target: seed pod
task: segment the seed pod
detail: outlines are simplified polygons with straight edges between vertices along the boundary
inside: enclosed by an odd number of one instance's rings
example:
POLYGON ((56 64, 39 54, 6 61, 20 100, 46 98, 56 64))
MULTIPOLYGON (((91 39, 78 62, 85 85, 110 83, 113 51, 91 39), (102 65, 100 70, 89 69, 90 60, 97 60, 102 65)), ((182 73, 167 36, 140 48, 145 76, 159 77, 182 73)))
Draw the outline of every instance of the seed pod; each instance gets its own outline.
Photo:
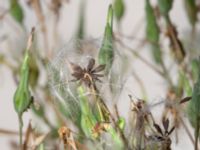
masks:
POLYGON ((108 74, 108 72, 112 65, 114 55, 113 48, 113 35, 112 31, 113 19, 113 12, 112 5, 110 5, 108 10, 107 21, 106 25, 103 39, 101 48, 100 49, 98 57, 99 64, 106 65, 106 71, 108 74))
POLYGON ((16 112, 20 115, 22 115, 27 109, 30 105, 32 101, 32 99, 29 88, 29 70, 30 72, 29 65, 29 56, 28 52, 26 52, 23 62, 22 67, 21 65, 20 77, 20 81, 14 96, 14 103, 16 112))
POLYGON ((22 145, 22 129, 23 125, 22 116, 24 112, 28 109, 33 102, 33 98, 29 89, 29 73, 30 69, 29 64, 30 60, 29 51, 30 47, 32 44, 34 28, 33 28, 30 36, 28 40, 27 47, 24 58, 23 62, 21 66, 20 73, 20 79, 19 84, 15 92, 14 97, 14 103, 15 111, 17 112, 19 120, 20 126, 19 124, 20 136, 20 145, 22 145))
POLYGON ((114 12, 118 22, 119 21, 120 21, 124 14, 125 6, 124 5, 124 1, 122 0, 115 0, 113 6, 114 8, 114 12))
POLYGON ((24 16, 22 7, 20 6, 22 5, 20 5, 18 0, 10 0, 10 13, 11 15, 15 20, 21 24, 23 23, 24 16))
POLYGON ((25 111, 29 108, 33 101, 33 99, 29 90, 29 66, 28 64, 29 60, 29 56, 28 52, 26 52, 23 63, 21 67, 20 77, 20 81, 16 91, 14 95, 14 103, 15 111, 17 112, 19 120, 20 134, 20 146, 22 143, 22 129, 23 125, 22 116, 25 111))
POLYGON ((152 53, 154 59, 156 63, 160 63, 161 61, 161 51, 159 45, 159 29, 158 25, 156 21, 156 17, 155 16, 154 11, 149 1, 150 0, 146 0, 146 8, 145 6, 146 16, 147 23, 146 26, 146 36, 147 40, 151 43, 152 53))

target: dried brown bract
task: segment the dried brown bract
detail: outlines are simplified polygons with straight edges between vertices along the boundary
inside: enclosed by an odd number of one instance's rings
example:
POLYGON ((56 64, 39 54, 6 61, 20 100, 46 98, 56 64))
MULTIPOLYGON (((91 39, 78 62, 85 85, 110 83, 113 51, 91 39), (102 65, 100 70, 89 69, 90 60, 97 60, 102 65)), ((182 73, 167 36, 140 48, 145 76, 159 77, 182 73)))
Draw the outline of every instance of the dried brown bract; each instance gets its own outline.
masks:
POLYGON ((154 141, 155 142, 161 142, 161 150, 171 150, 171 141, 170 137, 169 137, 174 130, 175 128, 175 126, 173 126, 169 131, 169 120, 167 119, 163 119, 162 123, 164 130, 162 130, 160 126, 158 124, 154 123, 154 128, 155 128, 157 132, 156 134, 149 137, 149 139, 154 141))
POLYGON ((103 74, 99 74, 99 72, 103 71, 105 69, 105 65, 100 65, 96 67, 94 67, 95 65, 95 61, 92 57, 89 61, 89 62, 86 68, 82 68, 82 67, 73 63, 70 63, 73 71, 72 76, 76 78, 75 81, 80 81, 80 82, 85 84, 86 86, 91 87, 91 85, 94 85, 94 82, 97 81, 101 82, 102 81, 98 78, 100 78, 104 76, 103 74))
POLYGON ((129 96, 131 101, 131 105, 132 105, 131 109, 133 113, 133 119, 131 121, 131 125, 133 128, 133 130, 131 134, 131 147, 138 150, 139 149, 143 149, 145 146, 145 139, 147 130, 147 126, 151 125, 150 124, 150 120, 151 121, 155 122, 154 121, 153 117, 147 105, 144 100, 140 100, 134 101, 134 100, 130 94, 129 96))
MULTIPOLYGON (((73 131, 69 128, 67 126, 63 126, 59 128, 58 131, 59 137, 62 142, 63 142, 64 148, 64 149, 75 150, 88 150, 88 148, 84 145, 80 143, 76 140, 75 141, 74 134, 78 134, 77 133, 73 131)), ((81 136, 83 135, 78 135, 81 136)))
POLYGON ((40 134, 36 133, 34 129, 33 130, 32 126, 30 121, 25 134, 25 139, 23 144, 23 148, 21 149, 26 150, 36 150, 40 144, 42 144, 46 138, 48 134, 49 133, 44 134, 40 134))
POLYGON ((96 123, 96 124, 93 129, 93 131, 92 129, 93 135, 94 137, 98 137, 102 132, 106 132, 110 127, 110 125, 111 127, 110 122, 100 122, 96 123))
POLYGON ((64 149, 68 148, 72 148, 73 150, 77 150, 76 144, 73 138, 71 130, 65 126, 61 126, 63 127, 59 128, 58 133, 60 138, 63 142, 64 146, 64 149))

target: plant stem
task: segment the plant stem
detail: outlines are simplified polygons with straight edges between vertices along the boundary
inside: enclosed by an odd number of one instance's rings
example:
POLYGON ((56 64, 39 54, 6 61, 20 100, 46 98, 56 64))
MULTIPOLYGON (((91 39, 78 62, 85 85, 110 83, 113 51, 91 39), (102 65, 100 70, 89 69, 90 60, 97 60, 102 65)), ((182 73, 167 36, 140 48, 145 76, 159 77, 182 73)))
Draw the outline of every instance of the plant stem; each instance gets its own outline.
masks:
POLYGON ((163 75, 166 79, 167 80, 170 87, 171 88, 175 87, 174 86, 171 78, 170 77, 170 76, 166 67, 162 59, 161 61, 161 66, 163 70, 164 75, 163 73, 163 75))
POLYGON ((183 127, 185 130, 189 138, 193 144, 195 144, 195 140, 193 139, 192 135, 189 130, 183 119, 181 117, 179 118, 183 126, 183 127))
POLYGON ((199 132, 200 118, 198 116, 196 122, 197 120, 197 122, 195 130, 195 149, 193 150, 198 150, 198 142, 199 132))
POLYGON ((103 121, 107 121, 107 115, 109 115, 109 116, 114 124, 116 128, 119 133, 121 139, 123 143, 124 147, 125 148, 129 149, 127 140, 122 130, 121 130, 116 122, 115 118, 114 117, 111 113, 107 106, 104 102, 102 98, 99 96, 99 92, 97 88, 95 83, 93 83, 92 89, 93 93, 98 97, 95 98, 97 101, 98 106, 100 106, 100 110, 99 110, 103 118, 103 121), (104 115, 102 114, 103 112, 105 114, 104 115), (106 116, 105 113, 106 113, 107 113, 106 116))
POLYGON ((19 138, 20 148, 22 148, 22 136, 23 122, 22 115, 20 115, 18 116, 19 122, 19 138))
POLYGON ((131 51, 131 54, 136 57, 150 68, 162 77, 164 77, 164 73, 161 71, 155 66, 146 60, 145 58, 138 54, 138 52, 137 52, 130 47, 126 45, 120 40, 117 39, 117 42, 124 48, 131 51))
POLYGON ((134 70, 132 70, 132 74, 134 77, 136 81, 140 87, 141 92, 144 100, 145 99, 147 98, 147 92, 143 83, 143 82, 134 70))
POLYGON ((19 132, 18 131, 14 131, 6 129, 0 129, 0 135, 3 134, 3 135, 12 136, 18 136, 19 134, 19 132))

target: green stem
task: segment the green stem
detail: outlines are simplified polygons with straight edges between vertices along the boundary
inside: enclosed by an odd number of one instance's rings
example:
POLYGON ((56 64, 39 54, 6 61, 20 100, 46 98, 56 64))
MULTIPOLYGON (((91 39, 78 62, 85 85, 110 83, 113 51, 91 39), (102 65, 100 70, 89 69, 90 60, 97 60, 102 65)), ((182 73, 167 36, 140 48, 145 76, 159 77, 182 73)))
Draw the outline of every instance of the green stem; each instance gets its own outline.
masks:
POLYGON ((120 137, 116 131, 113 127, 110 127, 108 130, 108 131, 112 137, 112 138, 114 141, 114 143, 115 141, 118 147, 118 150, 122 150, 125 146, 126 148, 126 145, 124 145, 122 139, 121 141, 120 137))
POLYGON ((199 132, 200 118, 198 116, 197 118, 197 122, 195 130, 195 150, 198 150, 198 142, 199 132))
POLYGON ((22 148, 22 136, 23 122, 22 115, 20 115, 18 116, 19 122, 19 138, 20 148, 22 148))

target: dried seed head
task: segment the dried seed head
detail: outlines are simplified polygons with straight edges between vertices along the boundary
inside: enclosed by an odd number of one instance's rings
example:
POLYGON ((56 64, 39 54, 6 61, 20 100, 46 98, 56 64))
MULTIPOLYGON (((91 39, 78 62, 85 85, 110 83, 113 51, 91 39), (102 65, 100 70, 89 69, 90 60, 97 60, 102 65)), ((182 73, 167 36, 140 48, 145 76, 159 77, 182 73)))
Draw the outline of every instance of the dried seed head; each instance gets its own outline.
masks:
POLYGON ((90 87, 92 84, 93 86, 96 81, 102 82, 101 81, 99 78, 104 76, 103 74, 99 74, 99 72, 103 71, 103 70, 105 67, 105 65, 100 65, 95 68, 94 69, 95 61, 92 57, 89 61, 89 62, 86 68, 81 68, 80 66, 73 63, 71 63, 72 69, 73 71, 72 76, 75 77, 75 80, 85 84, 86 86, 90 87))

